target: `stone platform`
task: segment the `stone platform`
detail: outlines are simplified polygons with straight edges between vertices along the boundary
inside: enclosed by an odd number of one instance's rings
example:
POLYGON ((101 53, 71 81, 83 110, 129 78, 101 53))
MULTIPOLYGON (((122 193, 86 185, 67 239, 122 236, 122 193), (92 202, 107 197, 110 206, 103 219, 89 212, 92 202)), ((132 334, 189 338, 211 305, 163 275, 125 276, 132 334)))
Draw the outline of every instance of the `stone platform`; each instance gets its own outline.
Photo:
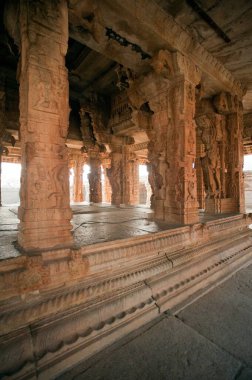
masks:
MULTIPOLYGON (((252 262, 252 242, 251 231, 248 227, 251 223, 251 215, 231 215, 220 218, 211 217, 194 225, 175 226, 160 224, 153 221, 148 209, 119 209, 97 206, 79 206, 74 209, 73 224, 76 236, 80 236, 76 246, 72 248, 43 251, 28 255, 17 253, 11 257, 0 261, 0 352, 0 372, 2 377, 8 379, 52 379, 140 327, 160 316, 168 310, 180 310, 252 262), (96 238, 100 236, 105 239, 109 237, 107 242, 96 238), (99 236, 99 227, 104 229, 99 236), (93 239, 86 240, 90 234, 93 239)), ((2 209, 8 219, 1 218, 3 236, 8 238, 2 247, 10 246, 17 233, 14 226, 15 210, 2 209)))
MULTIPOLYGON (((150 234, 167 230, 174 228, 181 227, 181 224, 173 224, 165 222, 153 220, 153 213, 151 209, 147 207, 116 207, 105 204, 101 204, 91 205, 84 202, 72 205, 73 217, 72 221, 75 247, 79 248, 83 246, 110 241, 112 241, 150 234)), ((17 205, 0 207, 0 260, 20 256, 20 252, 14 247, 17 240, 18 223, 17 212, 18 208, 17 205)), ((234 214, 206 215, 200 212, 200 223, 227 217, 234 214)))

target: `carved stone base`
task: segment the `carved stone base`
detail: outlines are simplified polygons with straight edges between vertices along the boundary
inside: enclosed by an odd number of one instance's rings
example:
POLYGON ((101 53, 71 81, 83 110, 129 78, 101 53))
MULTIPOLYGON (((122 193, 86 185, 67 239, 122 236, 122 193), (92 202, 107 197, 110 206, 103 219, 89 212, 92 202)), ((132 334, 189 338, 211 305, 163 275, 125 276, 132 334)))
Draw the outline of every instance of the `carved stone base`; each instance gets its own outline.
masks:
POLYGON ((19 206, 18 214, 20 219, 18 239, 18 244, 26 251, 30 251, 53 248, 64 247, 68 247, 73 245, 73 239, 71 231, 72 226, 69 221, 72 216, 72 211, 69 209, 56 209, 46 210, 42 209, 24 210, 19 206))
POLYGON ((206 213, 213 214, 221 214, 228 213, 237 212, 239 211, 238 207, 238 203, 235 199, 231 198, 227 198, 223 199, 206 199, 205 204, 205 209, 206 213))
POLYGON ((191 224, 198 223, 199 220, 198 203, 193 201, 187 203, 188 207, 188 208, 183 207, 183 203, 180 208, 178 205, 177 205, 173 207, 168 207, 164 205, 164 201, 162 200, 155 199, 155 219, 159 220, 163 220, 169 222, 169 223, 182 224, 191 224))
POLYGON ((182 227, 149 235, 83 247, 78 250, 61 250, 44 252, 36 256, 22 256, 9 260, 3 260, 0 264, 0 300, 1 304, 0 327, 0 341, 1 351, 0 360, 1 376, 16 379, 54 379, 61 373, 137 328, 155 318, 161 313, 169 309, 175 312, 192 301, 196 291, 198 297, 211 289, 229 277, 236 271, 252 262, 252 244, 251 231, 246 228, 251 222, 251 216, 237 215, 205 223, 182 227))

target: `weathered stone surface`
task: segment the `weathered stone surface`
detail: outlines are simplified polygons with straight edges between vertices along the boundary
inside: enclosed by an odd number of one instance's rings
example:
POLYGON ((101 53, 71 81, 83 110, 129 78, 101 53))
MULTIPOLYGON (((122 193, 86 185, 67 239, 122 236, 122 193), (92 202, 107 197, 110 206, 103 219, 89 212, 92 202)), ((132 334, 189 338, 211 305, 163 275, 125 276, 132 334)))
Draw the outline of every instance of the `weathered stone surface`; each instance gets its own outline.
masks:
POLYGON ((68 84, 67 71, 65 67, 65 56, 67 48, 68 30, 68 13, 66 3, 60 0, 55 7, 49 0, 42 3, 22 2, 19 15, 20 27, 21 50, 19 79, 20 83, 20 125, 22 160, 22 167, 19 214, 20 223, 19 228, 18 242, 21 247, 28 251, 63 246, 68 246, 73 243, 70 224, 71 214, 69 199, 68 167, 65 140, 67 136, 69 111, 68 100, 68 84))
MULTIPOLYGON (((212 380, 230 379, 234 378, 241 365, 239 361, 192 329, 174 317, 164 318, 146 331, 126 342, 123 346, 104 354, 96 363, 89 364, 89 368, 81 368, 71 371, 67 374, 68 378, 95 380, 101 379, 108 380, 113 379, 117 380, 136 379, 181 379, 192 380, 202 378, 212 380)), ((66 379, 67 377, 63 375, 60 379, 66 379)))
MULTIPOLYGON (((242 171, 243 161, 243 150, 242 141, 243 131, 242 110, 238 98, 229 94, 221 93, 212 100, 207 99, 203 99, 197 103, 196 121, 198 129, 197 134, 199 149, 199 156, 198 165, 201 165, 205 188, 206 197, 205 204, 206 211, 210 213, 244 212, 244 187, 242 171)), ((198 186, 201 179, 198 177, 198 186)))
POLYGON ((251 303, 252 283, 251 279, 252 265, 247 268, 242 270, 236 274, 227 282, 221 285, 216 289, 198 301, 196 305, 191 305, 185 310, 179 313, 178 317, 186 324, 198 331, 201 335, 214 342, 221 348, 233 355, 246 365, 252 368, 252 353, 251 349, 252 331, 252 307, 251 303), (207 314, 208 318, 204 318, 207 314))
MULTIPOLYGON (((250 145, 250 117, 246 116, 246 127, 244 131, 242 100, 246 88, 220 62, 201 45, 198 37, 194 36, 157 5, 165 6, 161 0, 90 1, 32 0, 16 2, 11 0, 0 3, 0 21, 4 20, 6 30, 1 27, 0 56, 0 140, 13 129, 18 140, 18 147, 10 150, 9 162, 22 162, 18 235, 15 220, 10 227, 1 221, 0 301, 1 305, 0 325, 3 374, 16 378, 55 378, 62 370, 62 364, 67 369, 154 318, 167 309, 180 310, 195 297, 202 295, 243 267, 251 260, 251 215, 244 215, 243 158, 243 140, 250 145), (71 225, 72 214, 69 202, 69 167, 74 168, 74 201, 83 202, 83 162, 90 164, 89 186, 91 203, 110 201, 115 207, 77 209, 71 225), (138 167, 139 162, 148 164, 154 216, 141 210, 126 208, 138 203, 139 182, 138 167), (105 184, 102 190, 102 166, 106 169, 105 184), (19 94, 15 80, 16 74, 19 81, 19 94), (198 212, 199 207, 207 211, 204 215, 198 212), (20 111, 20 128, 18 122, 18 102, 20 111)), ((168 358, 172 357, 174 347, 169 343, 174 337, 166 323, 179 330, 177 349, 182 365, 173 369, 171 361, 166 362, 160 373, 161 379, 168 370, 176 377, 201 378, 206 370, 209 378, 239 377, 248 366, 249 358, 242 365, 207 341, 208 358, 202 349, 204 338, 189 334, 189 328, 173 318, 160 322, 161 342, 168 350, 168 358), (204 357, 206 367, 194 366, 189 365, 204 357), (221 368, 216 362, 219 355, 227 365, 221 368), (187 349, 186 355, 181 348, 182 341, 187 349)), ((143 340, 146 362, 152 356, 148 348, 154 339, 147 337, 143 340)), ((187 4, 179 2, 172 4, 168 0, 168 7, 174 15, 187 4)), ((209 2, 209 12, 220 5, 209 2)), ((155 358, 161 365, 159 350, 155 358)), ((134 347, 135 355, 141 348, 134 347)), ((243 345, 239 353, 246 352, 243 345)), ((148 376, 144 368, 143 378, 148 376)))

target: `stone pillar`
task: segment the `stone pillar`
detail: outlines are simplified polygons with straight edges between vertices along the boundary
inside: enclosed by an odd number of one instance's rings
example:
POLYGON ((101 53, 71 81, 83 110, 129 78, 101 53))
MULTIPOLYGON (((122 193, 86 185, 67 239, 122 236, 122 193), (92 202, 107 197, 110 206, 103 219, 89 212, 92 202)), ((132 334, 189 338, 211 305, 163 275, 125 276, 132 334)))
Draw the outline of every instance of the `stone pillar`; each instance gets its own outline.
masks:
MULTIPOLYGON (((241 213, 245 213, 245 200, 244 185, 243 162, 243 113, 242 104, 237 97, 230 94, 225 94, 226 103, 229 104, 227 119, 228 141, 227 148, 228 146, 228 157, 227 172, 229 175, 226 179, 227 192, 227 196, 233 199, 232 206, 232 211, 241 213)), ((222 93, 221 96, 225 96, 222 93)), ((219 111, 221 112, 221 108, 219 111)))
POLYGON ((244 190, 242 166, 243 166, 243 142, 242 138, 243 128, 242 108, 241 103, 236 96, 226 93, 221 93, 212 99, 202 99, 197 107, 196 121, 198 126, 199 134, 203 148, 201 152, 201 163, 206 194, 205 207, 206 212, 212 213, 244 212, 244 190))
POLYGON ((68 84, 68 75, 65 66, 65 58, 68 41, 68 13, 67 2, 63 0, 55 2, 45 0, 40 2, 34 1, 20 1, 20 30, 21 52, 19 65, 20 97, 20 131, 22 159, 22 167, 20 197, 20 204, 18 215, 20 220, 18 238, 19 245, 26 251, 72 246, 73 242, 71 231, 72 227, 70 223, 72 213, 70 208, 69 197, 68 161, 65 144, 68 128, 69 105, 68 84))
POLYGON ((119 207, 122 202, 122 154, 119 149, 116 150, 114 150, 111 154, 111 168, 107 169, 107 173, 110 183, 112 191, 111 200, 111 204, 119 207))
POLYGON ((200 209, 205 209, 205 189, 203 176, 203 172, 201 164, 201 158, 204 153, 203 152, 204 148, 202 142, 201 144, 200 131, 201 130, 197 129, 196 146, 196 159, 195 164, 197 179, 197 197, 200 209))
POLYGON ((133 179, 132 184, 133 182, 132 191, 132 203, 130 204, 137 205, 139 204, 139 165, 137 157, 136 158, 136 154, 131 163, 132 169, 132 177, 133 179))
POLYGON ((123 154, 122 180, 123 181, 122 198, 122 203, 128 205, 135 205, 139 203, 139 176, 138 165, 136 155, 132 152, 130 152, 130 148, 126 145, 127 146, 123 146, 122 154, 123 154))
POLYGON ((111 203, 111 195, 112 191, 109 179, 107 173, 107 168, 108 170, 111 166, 111 163, 109 159, 106 159, 102 161, 102 165, 104 170, 104 175, 103 192, 103 201, 107 203, 111 203))
POLYGON ((152 201, 156 218, 173 223, 180 223, 185 224, 199 222, 198 212, 196 172, 195 166, 196 148, 196 137, 194 117, 195 109, 195 87, 200 79, 200 73, 195 65, 179 53, 172 54, 161 51, 153 60, 152 64, 155 72, 144 79, 143 87, 144 95, 149 104, 150 108, 154 113, 152 117, 152 128, 148 133, 150 142, 148 148, 149 152, 148 157, 151 168, 149 176, 153 191, 152 201))
POLYGON ((197 125, 197 163, 198 185, 203 176, 204 189, 206 194, 205 205, 205 211, 208 213, 219 213, 223 212, 223 204, 228 201, 223 201, 226 197, 225 174, 226 169, 225 162, 225 145, 227 137, 226 136, 226 122, 225 117, 217 113, 213 103, 212 99, 201 99, 197 104, 197 110, 195 118, 197 125))
POLYGON ((88 178, 89 178, 90 192, 90 202, 95 203, 101 203, 102 201, 102 194, 101 173, 101 162, 100 153, 99 153, 95 151, 90 151, 89 154, 89 158, 90 172, 88 178))
POLYGON ((73 198, 74 202, 83 202, 84 200, 84 194, 83 190, 84 186, 83 181, 83 167, 85 163, 85 162, 82 155, 79 155, 75 157, 73 169, 74 169, 74 175, 73 194, 73 198))

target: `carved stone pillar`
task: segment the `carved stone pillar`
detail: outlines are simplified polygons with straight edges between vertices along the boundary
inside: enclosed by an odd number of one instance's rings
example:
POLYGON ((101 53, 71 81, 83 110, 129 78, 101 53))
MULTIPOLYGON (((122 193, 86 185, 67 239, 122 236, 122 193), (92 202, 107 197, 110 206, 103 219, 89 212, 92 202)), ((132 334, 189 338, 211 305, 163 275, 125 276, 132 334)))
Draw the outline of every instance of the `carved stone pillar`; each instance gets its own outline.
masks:
POLYGON ((45 0, 41 2, 25 1, 20 1, 20 29, 21 51, 19 66, 20 94, 20 126, 22 161, 22 167, 20 197, 20 204, 18 215, 20 220, 18 238, 19 246, 28 251, 53 248, 72 245, 73 241, 70 220, 72 216, 69 200, 69 190, 68 163, 65 142, 67 136, 69 111, 68 78, 65 61, 68 39, 68 14, 67 3, 63 0, 55 2, 45 0))
POLYGON ((195 65, 180 54, 161 51, 152 61, 154 72, 144 78, 141 84, 140 91, 145 101, 148 101, 150 108, 154 113, 152 117, 152 129, 147 132, 149 136, 148 157, 150 164, 149 177, 153 192, 152 201, 156 218, 174 223, 195 223, 199 220, 198 213, 197 188, 195 162, 196 150, 196 137, 194 117, 195 109, 195 86, 200 82, 200 73, 195 65))
POLYGON ((74 202, 83 202, 84 200, 84 194, 83 190, 84 186, 83 181, 83 167, 85 163, 85 161, 82 155, 78 155, 75 157, 74 164, 74 168, 73 166, 74 171, 74 175, 73 194, 73 198, 74 202))
POLYGON ((122 153, 120 151, 116 150, 111 153, 111 168, 107 169, 107 173, 110 183, 112 191, 111 200, 111 204, 114 205, 119 206, 122 202, 122 153))
POLYGON ((102 201, 102 194, 101 173, 101 160, 100 155, 101 154, 96 151, 90 151, 89 154, 89 158, 90 172, 88 176, 89 180, 90 192, 90 202, 97 203, 101 203, 102 201))
POLYGON ((127 205, 135 205, 139 203, 139 177, 138 164, 136 156, 133 152, 130 151, 128 146, 124 146, 122 151, 123 157, 122 177, 123 185, 122 198, 122 202, 127 205))
POLYGON ((203 152, 204 148, 202 142, 201 143, 200 133, 199 129, 197 129, 196 146, 196 159, 195 164, 197 179, 197 197, 200 209, 205 209, 205 188, 204 183, 203 172, 201 164, 201 158, 204 153, 203 152))
POLYGON ((214 104, 219 114, 226 116, 227 142, 225 145, 225 151, 222 155, 226 157, 226 174, 225 179, 226 197, 231 199, 230 204, 227 205, 229 211, 244 213, 245 211, 244 183, 243 166, 243 111, 241 99, 234 95, 227 93, 220 93, 214 100, 214 104))
POLYGON ((132 196, 132 203, 130 204, 137 205, 139 204, 139 164, 136 156, 136 154, 131 163, 132 169, 131 167, 132 173, 132 177, 133 179, 132 184, 132 188, 131 192, 132 196))
POLYGON ((200 158, 206 194, 205 207, 206 212, 211 213, 244 212, 244 194, 242 166, 243 164, 243 143, 242 138, 243 128, 241 103, 236 96, 224 93, 222 93, 211 99, 202 99, 197 106, 197 113, 195 118, 198 126, 198 137, 201 141, 202 147, 200 154, 200 158))
POLYGON ((103 201, 107 203, 111 203, 111 195, 112 191, 109 179, 107 173, 107 168, 108 170, 111 166, 111 161, 108 159, 106 159, 102 161, 102 165, 104 170, 104 175, 103 192, 103 201))

